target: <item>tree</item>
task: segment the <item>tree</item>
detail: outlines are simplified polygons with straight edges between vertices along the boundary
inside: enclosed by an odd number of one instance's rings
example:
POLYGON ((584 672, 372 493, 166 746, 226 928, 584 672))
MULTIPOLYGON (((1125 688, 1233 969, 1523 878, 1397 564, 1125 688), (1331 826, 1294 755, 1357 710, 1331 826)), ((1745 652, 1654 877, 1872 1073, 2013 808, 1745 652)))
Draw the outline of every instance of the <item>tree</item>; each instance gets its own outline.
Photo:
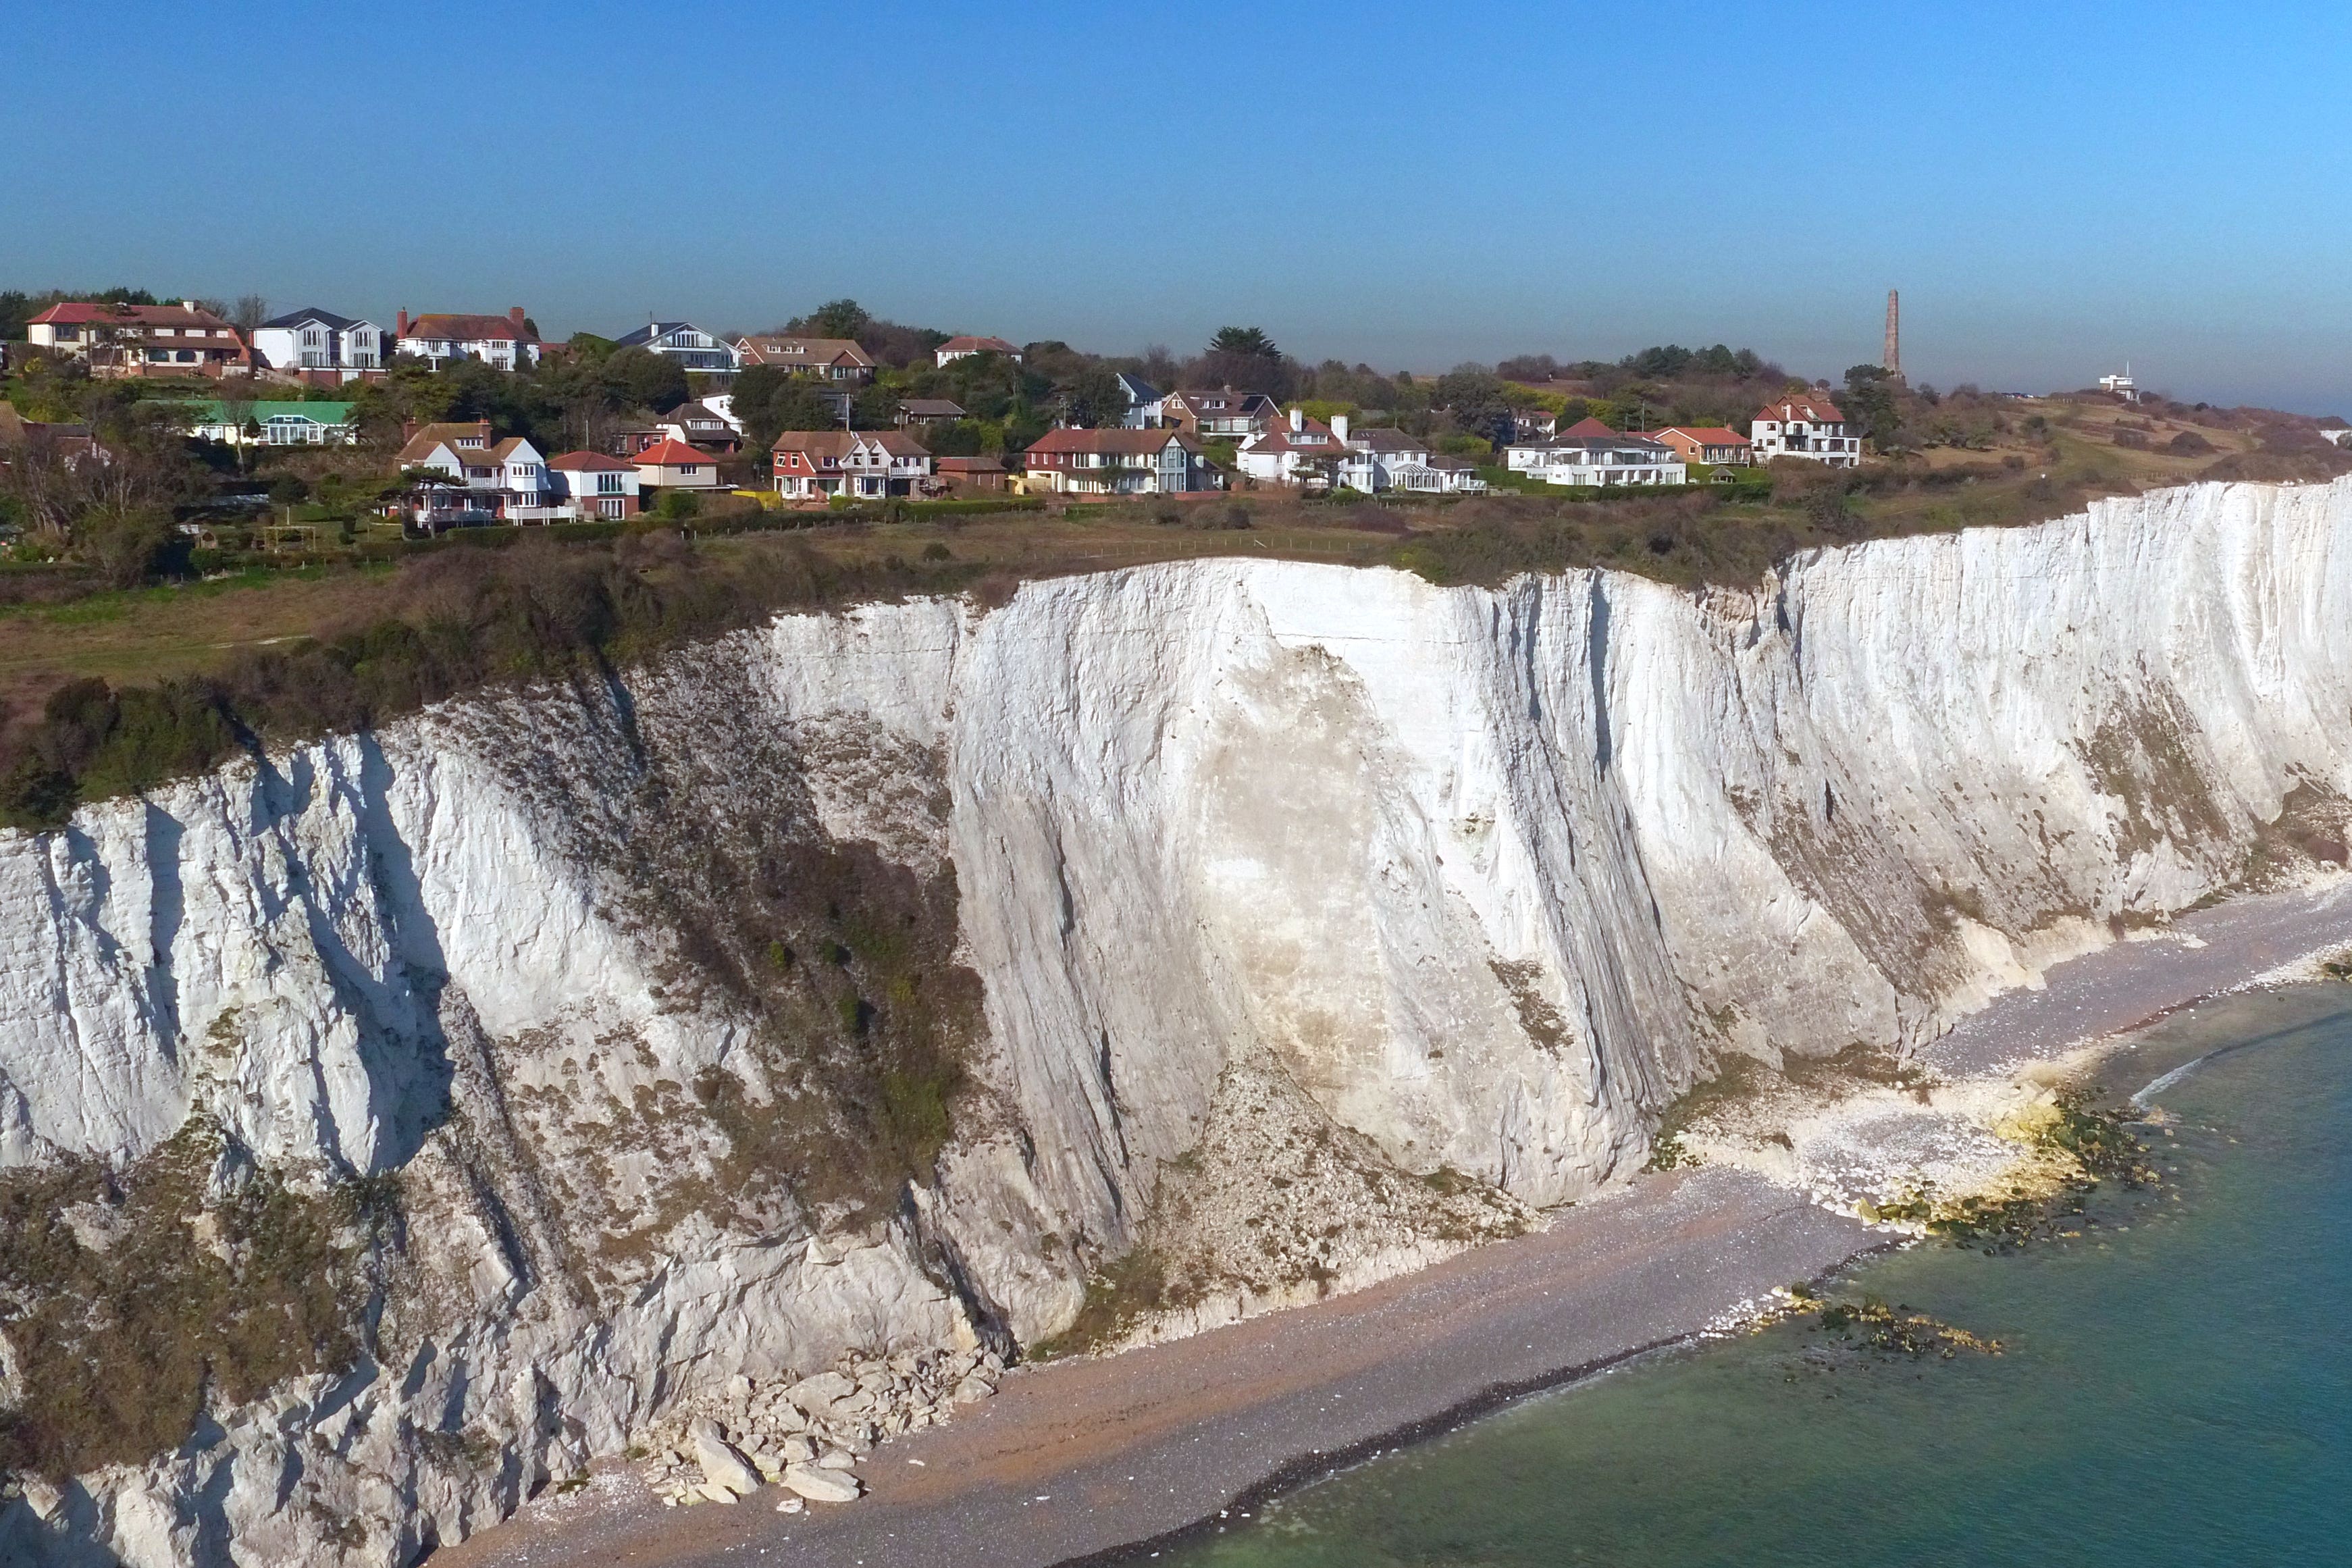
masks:
POLYGON ((239 331, 248 334, 269 319, 268 300, 261 295, 249 293, 238 298, 229 319, 239 331))
POLYGON ((1098 363, 1081 370, 1062 384, 1059 388, 1065 417, 1070 424, 1084 428, 1108 428, 1121 426, 1128 411, 1127 393, 1116 372, 1098 363))
POLYGON ((1901 410, 1892 375, 1883 365, 1859 363, 1846 371, 1843 408, 1849 426, 1872 441, 1873 445, 1883 452, 1903 443, 1903 425, 1901 410))
POLYGON ((874 318, 853 300, 845 298, 826 302, 795 325, 798 330, 817 337, 855 340, 872 321, 874 318))
POLYGON ((78 552, 91 563, 110 586, 129 587, 163 574, 176 574, 184 568, 187 551, 167 511, 156 508, 108 505, 92 510, 80 521, 76 530, 78 552))
POLYGON ((256 403, 247 392, 231 391, 218 401, 223 422, 231 427, 240 474, 247 468, 247 430, 254 422, 256 403))
POLYGON ((684 369, 671 357, 632 346, 614 353, 601 366, 600 378, 621 407, 647 407, 657 413, 665 413, 689 400, 690 391, 684 369))
POLYGON ((1219 330, 1209 344, 1207 352, 1212 354, 1230 354, 1273 360, 1281 358, 1280 351, 1267 334, 1258 328, 1228 326, 1219 330))
POLYGON ((787 430, 824 429, 840 423, 829 401, 820 396, 817 384, 772 366, 751 366, 738 374, 733 386, 734 411, 745 423, 747 449, 766 452, 779 435, 787 430))

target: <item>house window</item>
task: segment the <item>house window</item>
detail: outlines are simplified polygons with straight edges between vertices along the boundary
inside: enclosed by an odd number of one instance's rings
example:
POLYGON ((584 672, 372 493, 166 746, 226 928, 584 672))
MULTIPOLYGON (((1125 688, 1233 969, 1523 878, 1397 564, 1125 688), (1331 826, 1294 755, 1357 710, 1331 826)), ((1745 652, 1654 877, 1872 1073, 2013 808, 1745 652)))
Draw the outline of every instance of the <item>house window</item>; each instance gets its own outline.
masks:
POLYGON ((693 475, 698 473, 698 465, 687 464, 679 466, 678 471, 681 476, 693 475))
POLYGON ((619 495, 624 493, 623 477, 620 473, 604 472, 597 475, 597 492, 601 495, 619 495))

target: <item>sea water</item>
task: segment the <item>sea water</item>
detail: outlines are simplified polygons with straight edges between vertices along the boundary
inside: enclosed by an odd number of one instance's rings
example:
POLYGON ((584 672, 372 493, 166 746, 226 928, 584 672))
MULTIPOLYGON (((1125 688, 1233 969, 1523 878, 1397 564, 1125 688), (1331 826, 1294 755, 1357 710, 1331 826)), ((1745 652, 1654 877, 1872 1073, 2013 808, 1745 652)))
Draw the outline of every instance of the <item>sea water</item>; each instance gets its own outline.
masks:
POLYGON ((2132 1192, 2109 1182, 2092 1196, 2076 1237, 1997 1253, 1927 1244, 1858 1264, 1827 1288, 1847 1300, 1870 1293, 2002 1344, 1999 1356, 1870 1352, 1807 1321, 1649 1358, 1322 1481, 1160 1559, 1195 1568, 1773 1564, 2033 1565, 2352 1564, 2352 987, 2332 984, 2231 997, 2175 1018, 2100 1068, 2106 1088, 2126 1093, 2195 1060, 2153 1097, 2170 1130, 2142 1129, 2160 1184, 2132 1192))

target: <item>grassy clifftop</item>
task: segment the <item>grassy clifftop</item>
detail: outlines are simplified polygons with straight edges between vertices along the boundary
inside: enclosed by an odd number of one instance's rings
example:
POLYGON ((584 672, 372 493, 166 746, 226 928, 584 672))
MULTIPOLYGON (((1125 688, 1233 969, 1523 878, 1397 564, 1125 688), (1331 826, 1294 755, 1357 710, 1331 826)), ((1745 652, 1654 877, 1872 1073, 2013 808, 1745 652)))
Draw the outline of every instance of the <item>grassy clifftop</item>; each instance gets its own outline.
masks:
POLYGON ((2203 478, 2320 479, 2352 465, 2316 439, 2283 447, 2254 434, 2203 425, 2174 431, 2125 405, 2089 403, 2044 417, 2029 442, 1931 453, 1843 473, 1785 461, 1773 472, 1678 491, 1513 494, 1399 505, 1361 500, 1305 501, 1265 490, 1178 506, 1154 501, 901 521, 835 522, 782 532, 716 532, 674 523, 579 541, 505 529, 394 564, 356 561, 109 592, 53 571, 0 575, 0 826, 54 827, 79 805, 207 768, 236 750, 357 728, 489 684, 616 667, 788 610, 909 595, 971 591, 993 603, 1024 579, 1215 555, 1402 566, 1441 584, 1495 583, 1522 572, 1605 566, 1684 585, 1750 583, 1798 549, 1876 538, 2038 521, 2079 510, 2090 498, 2203 478))

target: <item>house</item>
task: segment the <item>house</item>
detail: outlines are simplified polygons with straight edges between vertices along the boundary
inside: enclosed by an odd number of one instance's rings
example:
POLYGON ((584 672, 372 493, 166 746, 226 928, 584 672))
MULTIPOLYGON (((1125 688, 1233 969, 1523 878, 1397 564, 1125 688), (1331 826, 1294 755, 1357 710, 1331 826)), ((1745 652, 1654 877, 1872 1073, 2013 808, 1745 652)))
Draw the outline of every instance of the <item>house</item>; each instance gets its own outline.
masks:
POLYGON ((109 460, 109 453, 97 444, 88 425, 26 421, 7 400, 0 400, 0 468, 9 467, 19 454, 29 452, 54 454, 68 469, 77 468, 85 459, 94 455, 101 461, 109 460))
POLYGON ((857 500, 908 494, 931 477, 931 455, 904 431, 785 431, 772 447, 772 468, 776 492, 790 500, 823 502, 839 495, 857 500))
POLYGON ((956 421, 965 417, 965 410, 950 399, 912 398, 900 400, 895 422, 902 426, 913 425, 956 421))
POLYGON ((1271 397, 1256 393, 1238 393, 1228 387, 1215 391, 1172 391, 1160 402, 1159 424, 1188 432, 1203 441, 1232 441, 1237 443, 1266 429, 1279 417, 1280 410, 1271 397))
POLYGON ((719 374, 730 373, 738 368, 738 353, 727 342, 686 321, 655 321, 614 340, 615 349, 640 348, 675 362, 687 371, 719 374))
POLYGON ((356 405, 346 402, 255 402, 246 405, 239 417, 233 417, 231 408, 220 399, 192 405, 191 435, 238 447, 249 444, 273 446, 351 446, 358 434, 352 414, 356 405), (247 435, 247 426, 257 428, 258 436, 247 435))
POLYGON ((2099 378, 2099 385, 2105 391, 2127 403, 2137 403, 2140 399, 2136 381, 2130 373, 2128 364, 2124 373, 2105 374, 2099 378))
POLYGON ((576 450, 550 459, 546 466, 551 490, 564 511, 578 519, 622 519, 635 515, 641 509, 641 479, 638 469, 629 462, 601 453, 576 450))
POLYGON ((1003 458, 988 456, 971 457, 940 457, 935 459, 936 477, 940 482, 940 488, 951 494, 1003 493, 1008 487, 1008 472, 1003 458))
POLYGON ((1131 373, 1117 373, 1117 378, 1126 396, 1128 405, 1122 423, 1128 428, 1156 428, 1166 423, 1160 409, 1164 394, 1131 373))
POLYGON ((1558 416, 1550 411, 1539 408, 1519 408, 1513 410, 1514 434, 1516 440, 1526 441, 1547 438, 1556 434, 1558 416))
POLYGON ((656 426, 667 435, 714 455, 732 456, 740 449, 740 432, 724 412, 702 401, 690 401, 656 418, 656 426))
POLYGON ((1859 466, 1860 438, 1847 435, 1843 415, 1824 395, 1793 391, 1764 407, 1752 418, 1750 434, 1754 462, 1765 463, 1780 457, 1798 457, 1841 468, 1859 466))
POLYGON ((743 422, 732 408, 733 394, 706 394, 699 401, 702 406, 728 426, 739 439, 746 433, 743 422))
POLYGON ((452 360, 473 357, 499 369, 513 370, 538 364, 543 349, 521 306, 515 306, 504 316, 464 314, 428 314, 414 317, 404 308, 398 311, 394 333, 395 352, 424 359, 436 371, 452 360))
POLYGON ((320 373, 322 380, 349 381, 383 367, 387 334, 379 326, 314 308, 307 308, 273 318, 254 330, 250 345, 258 366, 280 372, 320 373))
POLYGON ((761 365, 808 375, 829 382, 867 382, 876 373, 875 362, 855 342, 847 340, 774 335, 746 335, 732 342, 740 369, 761 365))
POLYGON ((1039 438, 1024 454, 1029 491, 1107 498, 1120 495, 1190 493, 1221 488, 1221 476, 1203 455, 1197 438, 1181 430, 1116 428, 1053 430, 1039 438))
POLYGON ((1022 360, 1021 351, 1015 345, 998 337, 959 335, 950 338, 935 351, 935 364, 940 368, 961 358, 984 353, 1000 354, 1017 363, 1022 360))
POLYGON ((1671 447, 1685 463, 1721 466, 1749 466, 1754 460, 1752 445, 1747 437, 1724 426, 1688 427, 1675 426, 1637 433, 1671 447))
POLYGON ((27 322, 27 341, 34 345, 64 352, 88 363, 94 377, 200 376, 208 378, 251 374, 253 357, 247 345, 229 323, 189 300, 173 305, 123 305, 102 302, 64 302, 48 307, 27 322))
POLYGON ((1392 490, 1434 494, 1483 493, 1488 487, 1469 463, 1433 455, 1426 442, 1396 429, 1381 428, 1351 433, 1346 416, 1332 420, 1332 433, 1348 446, 1348 455, 1339 461, 1337 477, 1339 485, 1369 494, 1392 490))
POLYGON ((548 505, 550 487, 544 459, 525 437, 494 438, 489 422, 430 424, 412 432, 394 461, 400 470, 429 470, 445 476, 459 495, 428 495, 418 507, 418 524, 436 530, 460 522, 504 518, 524 521, 548 505))
POLYGON ((723 488, 717 463, 711 455, 672 437, 641 450, 628 460, 633 464, 643 487, 668 489, 697 489, 723 488))
POLYGON ((1586 418, 1548 441, 1515 442, 1506 449, 1506 467, 1553 485, 1585 486, 1678 485, 1687 482, 1687 467, 1672 447, 1645 437, 1619 433, 1595 418, 1586 418))
POLYGON ((1324 489, 1338 479, 1338 469, 1349 455, 1347 416, 1336 416, 1330 426, 1306 417, 1301 410, 1292 409, 1286 425, 1276 425, 1245 439, 1238 448, 1237 462, 1243 472, 1253 479, 1324 489))

